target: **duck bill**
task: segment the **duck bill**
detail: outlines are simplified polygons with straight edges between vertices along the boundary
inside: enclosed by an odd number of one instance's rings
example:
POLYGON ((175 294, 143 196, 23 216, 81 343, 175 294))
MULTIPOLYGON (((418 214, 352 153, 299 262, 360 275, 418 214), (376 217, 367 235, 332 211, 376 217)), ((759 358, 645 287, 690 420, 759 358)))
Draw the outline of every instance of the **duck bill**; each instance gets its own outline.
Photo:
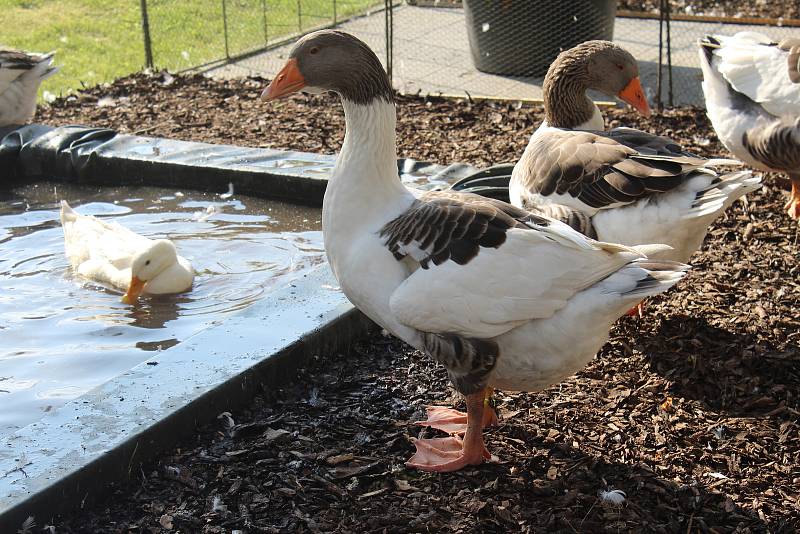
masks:
POLYGON ((265 90, 261 93, 261 99, 265 101, 269 101, 277 99, 293 93, 305 87, 306 83, 302 74, 300 73, 296 59, 290 58, 281 70, 265 90))
POLYGON ((644 94, 639 77, 634 77, 623 90, 618 93, 618 97, 639 111, 644 117, 650 117, 651 113, 650 108, 644 94))
POLYGON ((122 302, 128 304, 135 304, 139 296, 142 292, 145 284, 145 282, 141 280, 137 277, 133 276, 131 280, 130 284, 126 292, 122 298, 122 302))

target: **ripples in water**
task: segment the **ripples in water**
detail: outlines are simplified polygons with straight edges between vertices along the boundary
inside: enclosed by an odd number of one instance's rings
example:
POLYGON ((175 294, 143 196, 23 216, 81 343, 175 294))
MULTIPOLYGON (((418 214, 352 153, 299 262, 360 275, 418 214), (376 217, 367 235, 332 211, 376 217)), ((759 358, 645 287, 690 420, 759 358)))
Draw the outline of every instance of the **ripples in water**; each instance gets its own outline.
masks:
POLYGON ((236 311, 246 308, 265 294, 324 261, 319 209, 236 195, 223 201, 218 195, 151 188, 90 188, 40 183, 0 194, 0 403, 0 436, 36 420, 39 416, 151 357, 153 351, 165 350, 236 311), (121 303, 119 293, 74 276, 65 257, 58 201, 65 199, 80 213, 114 220, 143 236, 172 238, 181 255, 190 260, 197 273, 192 290, 184 294, 143 298, 135 308, 121 303))

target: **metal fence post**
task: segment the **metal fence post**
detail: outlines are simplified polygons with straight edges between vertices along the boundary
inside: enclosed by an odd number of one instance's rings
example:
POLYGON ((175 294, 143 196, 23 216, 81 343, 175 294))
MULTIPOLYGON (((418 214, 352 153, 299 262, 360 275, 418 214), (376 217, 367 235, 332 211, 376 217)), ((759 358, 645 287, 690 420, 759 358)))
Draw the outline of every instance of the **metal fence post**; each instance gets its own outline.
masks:
POLYGON ((663 108, 662 97, 662 86, 663 44, 663 35, 664 13, 665 8, 664 5, 665 0, 660 0, 659 5, 659 32, 658 55, 658 62, 656 88, 657 108, 660 112, 663 108))
POLYGON ((333 12, 333 24, 336 25, 337 25, 337 2, 336 0, 332 0, 333 12))
POLYGON ((267 14, 267 9, 266 0, 261 0, 262 9, 263 23, 264 36, 265 44, 268 44, 269 40, 268 37, 267 14))
POLYGON ((668 93, 668 102, 670 107, 674 107, 673 92, 673 78, 672 69, 671 46, 671 27, 670 29, 671 11, 670 0, 665 0, 666 12, 665 16, 666 20, 667 48, 667 56, 669 80, 668 93))
POLYGON ((154 66, 152 51, 151 39, 148 15, 147 10, 147 0, 140 0, 140 5, 144 45, 145 59, 145 67, 152 69, 154 66))
POLYGON ((384 0, 385 12, 385 34, 386 56, 386 68, 390 81, 392 81, 392 71, 393 49, 393 0, 384 0))
POLYGON ((667 102, 670 107, 674 107, 674 102, 671 48, 671 30, 670 26, 671 16, 671 11, 670 0, 660 0, 659 5, 659 37, 658 60, 657 83, 656 91, 658 100, 657 105, 660 112, 664 106, 662 92, 663 71, 664 63, 663 58, 664 50, 664 29, 666 32, 666 49, 667 73, 669 77, 668 94, 668 98, 667 102))
POLYGON ((226 0, 222 0, 222 4, 224 33, 225 55, 226 59, 230 59, 228 37, 227 11, 226 6, 226 0))
POLYGON ((301 33, 302 31, 302 11, 301 0, 297 0, 297 6, 298 28, 298 32, 301 33))

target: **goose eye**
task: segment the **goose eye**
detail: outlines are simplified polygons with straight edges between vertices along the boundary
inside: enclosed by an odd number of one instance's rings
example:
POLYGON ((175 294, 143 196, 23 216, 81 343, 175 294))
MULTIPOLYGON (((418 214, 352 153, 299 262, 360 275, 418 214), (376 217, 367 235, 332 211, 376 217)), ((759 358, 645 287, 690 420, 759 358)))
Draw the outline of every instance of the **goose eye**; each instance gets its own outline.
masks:
POLYGON ((151 262, 151 260, 147 260, 145 263, 146 266, 149 266, 151 262))
POLYGON ((620 70, 624 70, 624 66, 621 64, 616 64, 616 67, 620 70))
POLYGON ((315 46, 309 50, 309 53, 313 55, 314 54, 318 53, 319 49, 319 47, 315 46))

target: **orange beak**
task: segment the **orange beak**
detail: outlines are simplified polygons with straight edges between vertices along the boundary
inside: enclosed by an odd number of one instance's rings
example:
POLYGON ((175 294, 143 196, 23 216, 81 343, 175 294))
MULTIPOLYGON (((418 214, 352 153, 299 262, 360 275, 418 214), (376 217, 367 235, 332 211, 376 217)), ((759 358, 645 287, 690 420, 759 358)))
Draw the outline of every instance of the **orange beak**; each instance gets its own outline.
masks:
POLYGON ((643 116, 650 117, 651 113, 649 106, 645 97, 643 89, 641 85, 639 77, 634 77, 623 90, 618 93, 618 97, 638 110, 643 116))
POLYGON ((265 101, 269 101, 277 99, 295 92, 303 88, 306 84, 305 80, 298 67, 296 59, 290 58, 278 74, 261 94, 261 99, 265 101))
POLYGON ((130 284, 125 294, 122 298, 122 302, 128 304, 135 304, 139 296, 142 292, 145 284, 145 282, 141 280, 137 277, 133 276, 131 280, 130 284))

